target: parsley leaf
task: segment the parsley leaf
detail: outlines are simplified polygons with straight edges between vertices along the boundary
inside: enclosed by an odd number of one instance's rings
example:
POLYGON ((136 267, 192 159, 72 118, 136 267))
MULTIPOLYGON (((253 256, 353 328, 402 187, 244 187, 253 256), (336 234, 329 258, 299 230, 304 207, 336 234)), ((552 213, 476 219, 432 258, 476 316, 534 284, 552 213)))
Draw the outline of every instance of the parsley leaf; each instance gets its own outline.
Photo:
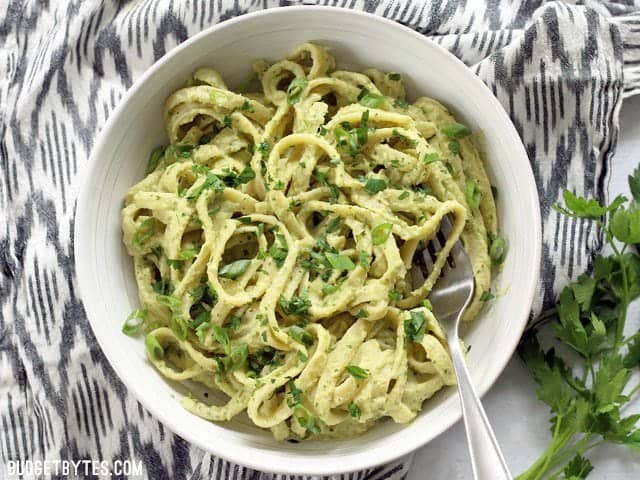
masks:
POLYGON ((346 371, 357 380, 363 380, 368 378, 370 374, 371 373, 367 370, 362 368, 356 365, 350 365, 346 366, 346 371))

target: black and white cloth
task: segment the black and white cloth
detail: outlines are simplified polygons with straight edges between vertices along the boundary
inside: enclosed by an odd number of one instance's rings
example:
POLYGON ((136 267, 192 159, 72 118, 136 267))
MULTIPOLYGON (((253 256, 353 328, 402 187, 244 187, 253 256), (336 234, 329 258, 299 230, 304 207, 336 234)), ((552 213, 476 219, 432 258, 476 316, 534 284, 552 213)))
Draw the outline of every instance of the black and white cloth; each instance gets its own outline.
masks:
MULTIPOLYGON (((278 475, 256 472, 211 456, 168 431, 132 398, 106 362, 87 322, 74 274, 73 227, 76 198, 94 139, 127 89, 147 68, 177 44, 211 25, 254 10, 303 3, 283 0, 138 0, 1 0, 0 11, 0 479, 9 460, 142 459, 147 479, 275 479, 278 475)), ((533 315, 552 305, 557 290, 589 267, 603 240, 591 223, 558 215, 551 207, 564 189, 606 200, 610 168, 618 134, 618 114, 624 97, 640 92, 640 3, 636 0, 567 2, 535 0, 322 0, 316 3, 363 10, 391 18, 429 37, 462 59, 490 88, 512 118, 528 152, 540 195, 543 224, 542 275, 533 315)), ((342 478, 379 480, 404 478, 410 467, 410 458, 394 464, 342 478)))

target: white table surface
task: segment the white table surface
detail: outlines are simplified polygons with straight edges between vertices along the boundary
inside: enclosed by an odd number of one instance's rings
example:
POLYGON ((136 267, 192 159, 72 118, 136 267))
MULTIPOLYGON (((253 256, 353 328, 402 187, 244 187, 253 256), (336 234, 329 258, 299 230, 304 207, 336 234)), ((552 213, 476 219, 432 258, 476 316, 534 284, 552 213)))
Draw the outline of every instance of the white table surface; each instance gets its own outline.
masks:
MULTIPOLYGON (((492 389, 485 396, 483 402, 512 473, 517 475, 527 468, 548 445, 550 434, 548 429, 550 416, 547 406, 537 400, 535 384, 521 359, 515 353, 507 367, 492 389)), ((426 446, 416 452, 413 465, 406 480, 468 480, 472 478, 463 425, 459 423, 426 446)), ((640 95, 625 100, 621 113, 621 129, 618 147, 613 163, 611 183, 611 194, 628 193, 627 176, 640 162, 640 95)), ((628 448, 619 446, 603 446, 588 455, 595 467, 588 480, 628 480, 640 478, 640 453, 633 453, 628 448)), ((640 305, 636 302, 628 317, 627 328, 637 330, 640 326, 640 305)), ((640 410, 640 401, 637 394, 629 411, 640 410)), ((630 384, 635 384, 640 377, 637 372, 630 384)))

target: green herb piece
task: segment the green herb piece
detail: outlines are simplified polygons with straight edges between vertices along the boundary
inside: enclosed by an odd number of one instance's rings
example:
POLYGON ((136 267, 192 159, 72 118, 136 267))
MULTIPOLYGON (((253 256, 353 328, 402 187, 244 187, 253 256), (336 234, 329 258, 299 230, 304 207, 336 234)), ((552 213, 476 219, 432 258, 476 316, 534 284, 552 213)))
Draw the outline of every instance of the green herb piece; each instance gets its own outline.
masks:
POLYGON ((328 132, 328 131, 324 126, 320 126, 319 128, 319 132, 318 132, 320 136, 325 136, 328 132))
POLYGON ((148 314, 147 310, 143 309, 136 309, 128 316, 124 323, 122 327, 122 332, 127 335, 132 336, 137 335, 141 330, 144 324, 148 314))
POLYGON ((335 293, 338 289, 338 287, 334 285, 329 284, 325 284, 322 288, 322 293, 326 295, 329 294, 335 293))
POLYGON ((226 187, 222 179, 218 176, 212 173, 208 173, 205 179, 198 187, 194 188, 192 187, 185 197, 188 200, 194 200, 198 198, 206 189, 212 189, 216 192, 222 192, 226 187))
POLYGON ((482 195, 482 193, 478 186, 476 181, 470 178, 466 180, 465 189, 465 196, 466 200, 470 207, 474 209, 479 208, 480 203, 482 195))
POLYGON ((251 262, 251 259, 241 259, 232 262, 221 267, 218 272, 218 276, 225 278, 234 280, 246 272, 251 262))
POLYGON ((438 153, 434 152, 433 153, 429 153, 425 154, 425 156, 422 162, 426 165, 436 162, 440 160, 438 153))
POLYGON ((288 388, 287 397, 287 404, 291 409, 303 403, 303 391, 296 386, 294 381, 292 380, 287 383, 288 388))
POLYGON ((151 154, 149 158, 145 173, 147 175, 155 171, 158 166, 163 158, 164 157, 165 147, 159 146, 154 149, 151 154))
POLYGON ((157 360, 161 360, 164 356, 164 349, 154 335, 150 333, 146 335, 145 340, 145 346, 149 354, 153 359, 157 360))
POLYGON ((284 297, 280 297, 279 304, 285 314, 290 315, 303 316, 308 313, 308 311, 311 306, 311 302, 306 295, 302 295, 298 296, 292 296, 289 300, 284 297))
POLYGON ((326 230, 327 234, 330 234, 335 232, 339 230, 340 228, 341 222, 341 218, 338 216, 331 220, 328 225, 326 230))
POLYGON ((246 111, 250 113, 254 113, 255 110, 253 104, 247 100, 246 99, 241 107, 241 111, 246 111))
POLYGON ((287 333, 290 337, 299 343, 309 346, 313 345, 313 335, 307 331, 303 327, 296 325, 294 325, 288 328, 287 333))
POLYGON ((274 260, 278 268, 282 267, 288 255, 288 246, 285 237, 281 234, 276 234, 276 241, 272 245, 269 250, 269 254, 274 260))
POLYGON ((357 420, 360 419, 362 413, 360 407, 356 404, 352 402, 348 405, 348 412, 351 417, 357 420))
POLYGON ((192 247, 193 248, 184 249, 179 252, 178 256, 180 260, 188 260, 193 258, 198 255, 199 249, 192 247))
POLYGON ((252 218, 248 216, 244 216, 236 218, 237 221, 245 225, 248 225, 252 223, 252 218))
POLYGON ((368 312, 366 310, 362 309, 360 309, 356 314, 356 318, 368 318, 369 316, 368 312))
POLYGON ((179 313, 182 308, 182 301, 178 298, 174 296, 170 295, 157 295, 156 297, 157 301, 163 305, 167 306, 173 313, 179 313))
POLYGON ((433 311, 433 307, 431 301, 428 299, 424 299, 423 302, 423 307, 430 311, 433 311))
POLYGON ((459 140, 468 136, 472 134, 471 130, 466 126, 462 124, 458 123, 451 123, 453 124, 448 124, 441 127, 441 132, 449 138, 453 140, 459 140))
POLYGON ((489 251, 489 255, 491 259, 493 264, 497 265, 501 265, 504 261, 506 257, 507 251, 507 245, 505 239, 501 237, 495 237, 491 239, 489 251))
POLYGON ((230 338, 226 329, 217 325, 213 326, 214 337, 217 342, 224 347, 226 352, 230 352, 230 338))
POLYGON ((364 106, 368 108, 377 108, 383 104, 385 98, 381 95, 372 93, 366 88, 362 88, 357 98, 359 103, 364 106))
POLYGON ((180 269, 182 266, 184 262, 183 260, 179 259, 166 259, 167 265, 175 269, 180 269))
POLYGON ((616 210, 621 204, 627 201, 626 197, 620 195, 607 207, 602 206, 596 199, 587 199, 577 196, 566 189, 563 194, 565 205, 564 207, 557 204, 554 205, 554 209, 565 215, 573 217, 597 219, 607 214, 608 212, 616 210))
POLYGON ((326 252, 325 255, 326 258, 332 267, 338 270, 352 270, 355 268, 355 264, 353 262, 348 256, 334 253, 330 252, 326 252))
POLYGON ((371 373, 367 370, 362 368, 356 365, 350 365, 346 366, 346 371, 357 380, 363 380, 368 378, 370 374, 371 373))
POLYGON ((495 296, 490 290, 485 290, 480 297, 480 301, 485 302, 492 300, 496 297, 495 296))
POLYGON ((223 126, 227 128, 232 128, 232 120, 230 116, 226 115, 223 118, 223 126))
POLYGON ((409 197, 410 193, 408 191, 404 191, 399 195, 398 199, 401 200, 403 200, 409 197))
POLYGON ((387 188, 387 182, 383 179, 376 178, 370 177, 367 181, 364 187, 365 191, 371 195, 381 192, 387 188))
POLYGON ((389 291, 388 296, 390 301, 395 302, 402 300, 403 296, 401 292, 397 290, 393 289, 394 290, 389 291))
POLYGON ((188 331, 188 327, 184 320, 179 316, 173 315, 171 319, 171 329, 179 339, 184 340, 186 339, 188 331))
POLYGON ((424 314, 420 311, 409 311, 410 317, 411 318, 404 320, 404 332, 407 339, 415 343, 419 343, 423 340, 425 332, 426 326, 426 318, 424 314))
POLYGON ((390 79, 388 80, 396 81, 400 81, 401 79, 401 74, 395 72, 391 72, 387 74, 387 77, 390 79))
POLYGON ((373 228, 371 232, 373 245, 377 246, 385 243, 389 237, 391 233, 393 228, 393 224, 389 223, 383 223, 373 228))
POLYGON ((258 145, 257 150, 262 156, 265 160, 268 158, 270 152, 271 146, 270 148, 270 143, 265 139, 258 145))
POLYGON ((452 141, 448 143, 448 148, 453 154, 458 155, 460 152, 460 148, 461 150, 460 144, 458 140, 452 140, 452 141))
POLYGON ((288 104, 292 105, 298 103, 302 95, 308 84, 308 80, 304 77, 296 77, 290 84, 287 90, 287 100, 288 104))
POLYGON ((150 217, 140 223, 133 235, 133 242, 135 246, 142 247, 156 232, 155 228, 156 226, 156 221, 154 217, 150 217))
POLYGON ((405 110, 408 109, 409 105, 405 100, 399 98, 395 98, 397 99, 394 99, 393 105, 396 109, 397 108, 405 110))
POLYGON ((209 322, 203 322, 196 326, 195 331, 197 337, 201 343, 205 343, 206 336, 208 331, 210 330, 211 326, 209 322))

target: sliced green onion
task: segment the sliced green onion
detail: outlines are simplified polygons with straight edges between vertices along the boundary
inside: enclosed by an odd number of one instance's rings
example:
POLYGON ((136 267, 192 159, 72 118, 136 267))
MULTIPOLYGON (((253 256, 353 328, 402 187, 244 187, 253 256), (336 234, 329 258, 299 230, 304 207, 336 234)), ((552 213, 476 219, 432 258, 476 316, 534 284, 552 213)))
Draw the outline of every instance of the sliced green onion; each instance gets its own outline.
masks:
POLYGON ((146 319, 148 313, 147 310, 141 309, 136 309, 128 316, 124 323, 122 328, 122 332, 127 335, 131 336, 135 335, 139 333, 146 319))
POLYGON ((149 354, 153 359, 158 360, 162 359, 164 356, 164 349, 157 339, 153 334, 148 334, 145 338, 145 346, 149 354))

